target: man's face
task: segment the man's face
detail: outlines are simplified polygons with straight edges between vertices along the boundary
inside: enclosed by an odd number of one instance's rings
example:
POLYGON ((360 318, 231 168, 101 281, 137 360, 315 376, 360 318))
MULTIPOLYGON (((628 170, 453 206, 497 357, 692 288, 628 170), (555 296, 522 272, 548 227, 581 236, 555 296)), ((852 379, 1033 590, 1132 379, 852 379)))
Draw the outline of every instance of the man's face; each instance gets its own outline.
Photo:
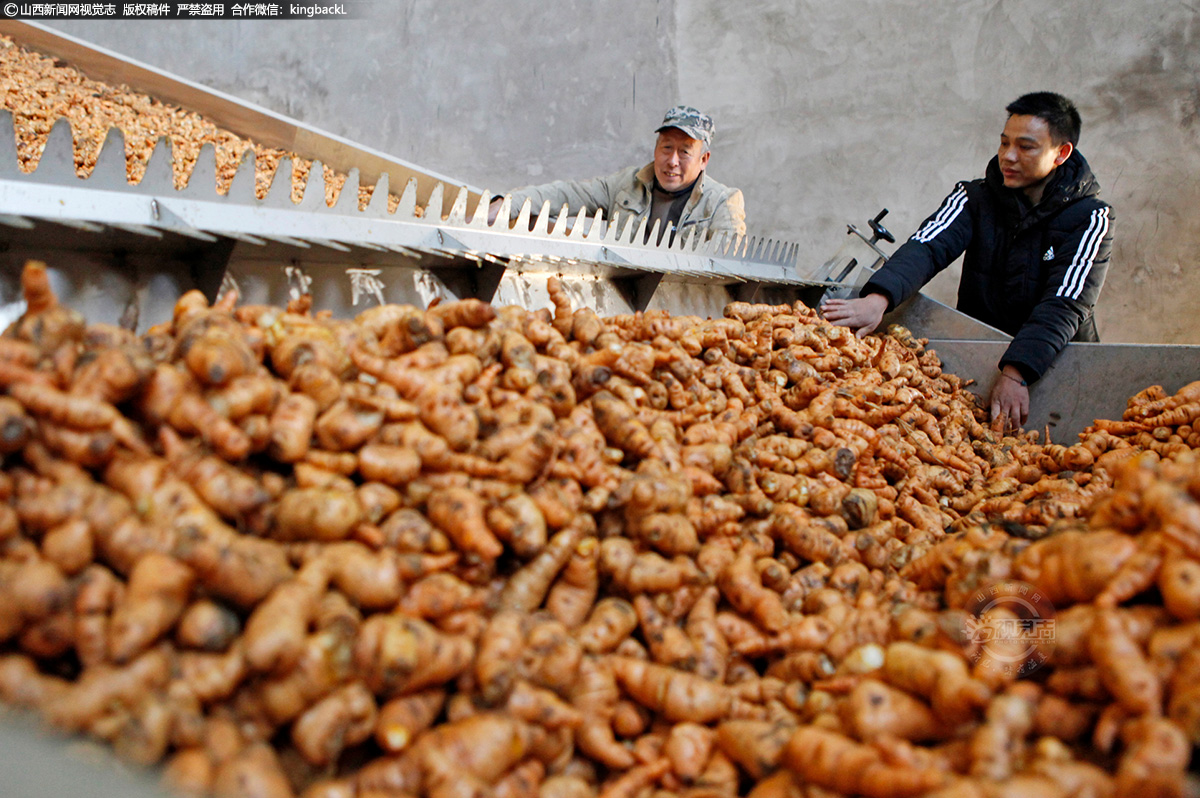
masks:
POLYGON ((654 171, 659 184, 664 190, 675 191, 691 184, 701 173, 709 160, 710 152, 705 151, 703 142, 691 138, 677 128, 669 128, 659 133, 654 158, 654 171))
POLYGON ((1062 163, 1068 158, 1074 147, 1068 142, 1054 143, 1047 123, 1039 117, 1031 115, 1010 115, 1001 136, 998 157, 1005 187, 1016 189, 1025 189, 1040 184, 1062 163))

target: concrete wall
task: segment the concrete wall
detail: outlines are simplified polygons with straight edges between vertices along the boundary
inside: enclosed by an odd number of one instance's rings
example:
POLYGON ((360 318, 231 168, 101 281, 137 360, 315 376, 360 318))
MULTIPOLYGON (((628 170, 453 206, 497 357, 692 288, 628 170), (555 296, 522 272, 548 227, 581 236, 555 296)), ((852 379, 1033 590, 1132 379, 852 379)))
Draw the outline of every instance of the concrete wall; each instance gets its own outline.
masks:
MULTIPOLYGON (((885 222, 900 238, 908 236, 958 180, 980 175, 998 140, 1004 105, 1025 91, 1053 89, 1074 98, 1085 119, 1081 145, 1116 210, 1117 247, 1099 312, 1101 333, 1107 341, 1185 343, 1200 339, 1200 292, 1192 290, 1200 254, 1200 13, 1192 4, 1139 0, 1114 5, 1072 0, 851 0, 836 4, 812 0, 615 0, 525 4, 516 0, 381 0, 362 4, 372 19, 334 22, 58 23, 57 28, 467 182, 495 190, 562 177, 585 177, 648 159, 654 128, 666 107, 680 101, 708 109, 717 120, 712 176, 746 191, 750 232, 800 241, 815 266, 844 244, 847 223, 860 226, 884 206, 891 211, 885 222)), ((951 269, 929 286, 930 295, 952 303, 957 278, 951 269)))
POLYGON ((646 149, 647 136, 676 96, 674 0, 568 0, 539 4, 508 0, 369 0, 354 4, 364 18, 334 21, 58 22, 52 27, 86 40, 476 186, 498 190, 570 175, 589 176, 598 168, 617 168, 646 149))

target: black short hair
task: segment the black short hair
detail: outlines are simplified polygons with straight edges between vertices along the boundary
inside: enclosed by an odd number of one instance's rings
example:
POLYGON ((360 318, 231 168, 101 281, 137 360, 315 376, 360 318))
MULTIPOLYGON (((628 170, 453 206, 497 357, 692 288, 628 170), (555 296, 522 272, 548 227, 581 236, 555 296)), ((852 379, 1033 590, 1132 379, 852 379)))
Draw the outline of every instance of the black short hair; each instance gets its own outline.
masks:
POLYGON ((1011 115, 1032 115, 1040 118, 1047 123, 1053 142, 1057 144, 1068 141, 1074 146, 1078 145, 1081 129, 1081 117, 1075 105, 1064 96, 1051 92, 1035 92, 1023 95, 1008 105, 1005 110, 1011 115))

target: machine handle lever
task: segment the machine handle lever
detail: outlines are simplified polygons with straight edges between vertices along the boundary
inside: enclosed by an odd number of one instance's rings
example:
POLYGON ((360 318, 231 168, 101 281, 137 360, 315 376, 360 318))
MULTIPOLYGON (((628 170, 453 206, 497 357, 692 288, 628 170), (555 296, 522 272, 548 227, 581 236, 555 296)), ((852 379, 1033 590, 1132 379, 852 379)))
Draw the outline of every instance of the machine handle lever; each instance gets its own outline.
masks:
POLYGON ((876 241, 882 239, 890 243, 895 243, 895 239, 894 235, 878 222, 888 213, 888 209, 884 208, 880 212, 875 218, 871 219, 868 223, 873 232, 874 236, 871 240, 872 245, 876 241))

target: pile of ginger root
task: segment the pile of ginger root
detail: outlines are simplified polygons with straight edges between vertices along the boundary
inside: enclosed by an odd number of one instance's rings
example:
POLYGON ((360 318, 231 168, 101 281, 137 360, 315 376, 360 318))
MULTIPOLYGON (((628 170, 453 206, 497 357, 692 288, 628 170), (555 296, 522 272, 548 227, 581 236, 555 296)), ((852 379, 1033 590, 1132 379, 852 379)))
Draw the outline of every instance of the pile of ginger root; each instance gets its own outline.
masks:
POLYGON ((548 285, 553 308, 532 312, 469 300, 375 307, 348 321, 313 312, 306 296, 281 309, 182 295, 171 319, 141 335, 85 320, 54 298, 43 263, 28 262, 21 278, 28 309, 0 339, 0 701, 64 732, 108 743, 124 765, 152 768, 175 795, 250 798, 579 798, 1169 796, 1200 795, 1189 758, 1200 736, 1200 463, 1190 451, 1197 385, 1170 397, 1157 387, 1136 396, 1122 421, 1098 422, 1072 446, 1040 444, 1032 432, 1003 436, 987 428, 979 402, 903 327, 860 339, 803 305, 730 304, 718 320, 647 312, 604 319, 572 304, 555 278, 548 285), (1028 587, 1040 603, 1010 601, 1028 587))

